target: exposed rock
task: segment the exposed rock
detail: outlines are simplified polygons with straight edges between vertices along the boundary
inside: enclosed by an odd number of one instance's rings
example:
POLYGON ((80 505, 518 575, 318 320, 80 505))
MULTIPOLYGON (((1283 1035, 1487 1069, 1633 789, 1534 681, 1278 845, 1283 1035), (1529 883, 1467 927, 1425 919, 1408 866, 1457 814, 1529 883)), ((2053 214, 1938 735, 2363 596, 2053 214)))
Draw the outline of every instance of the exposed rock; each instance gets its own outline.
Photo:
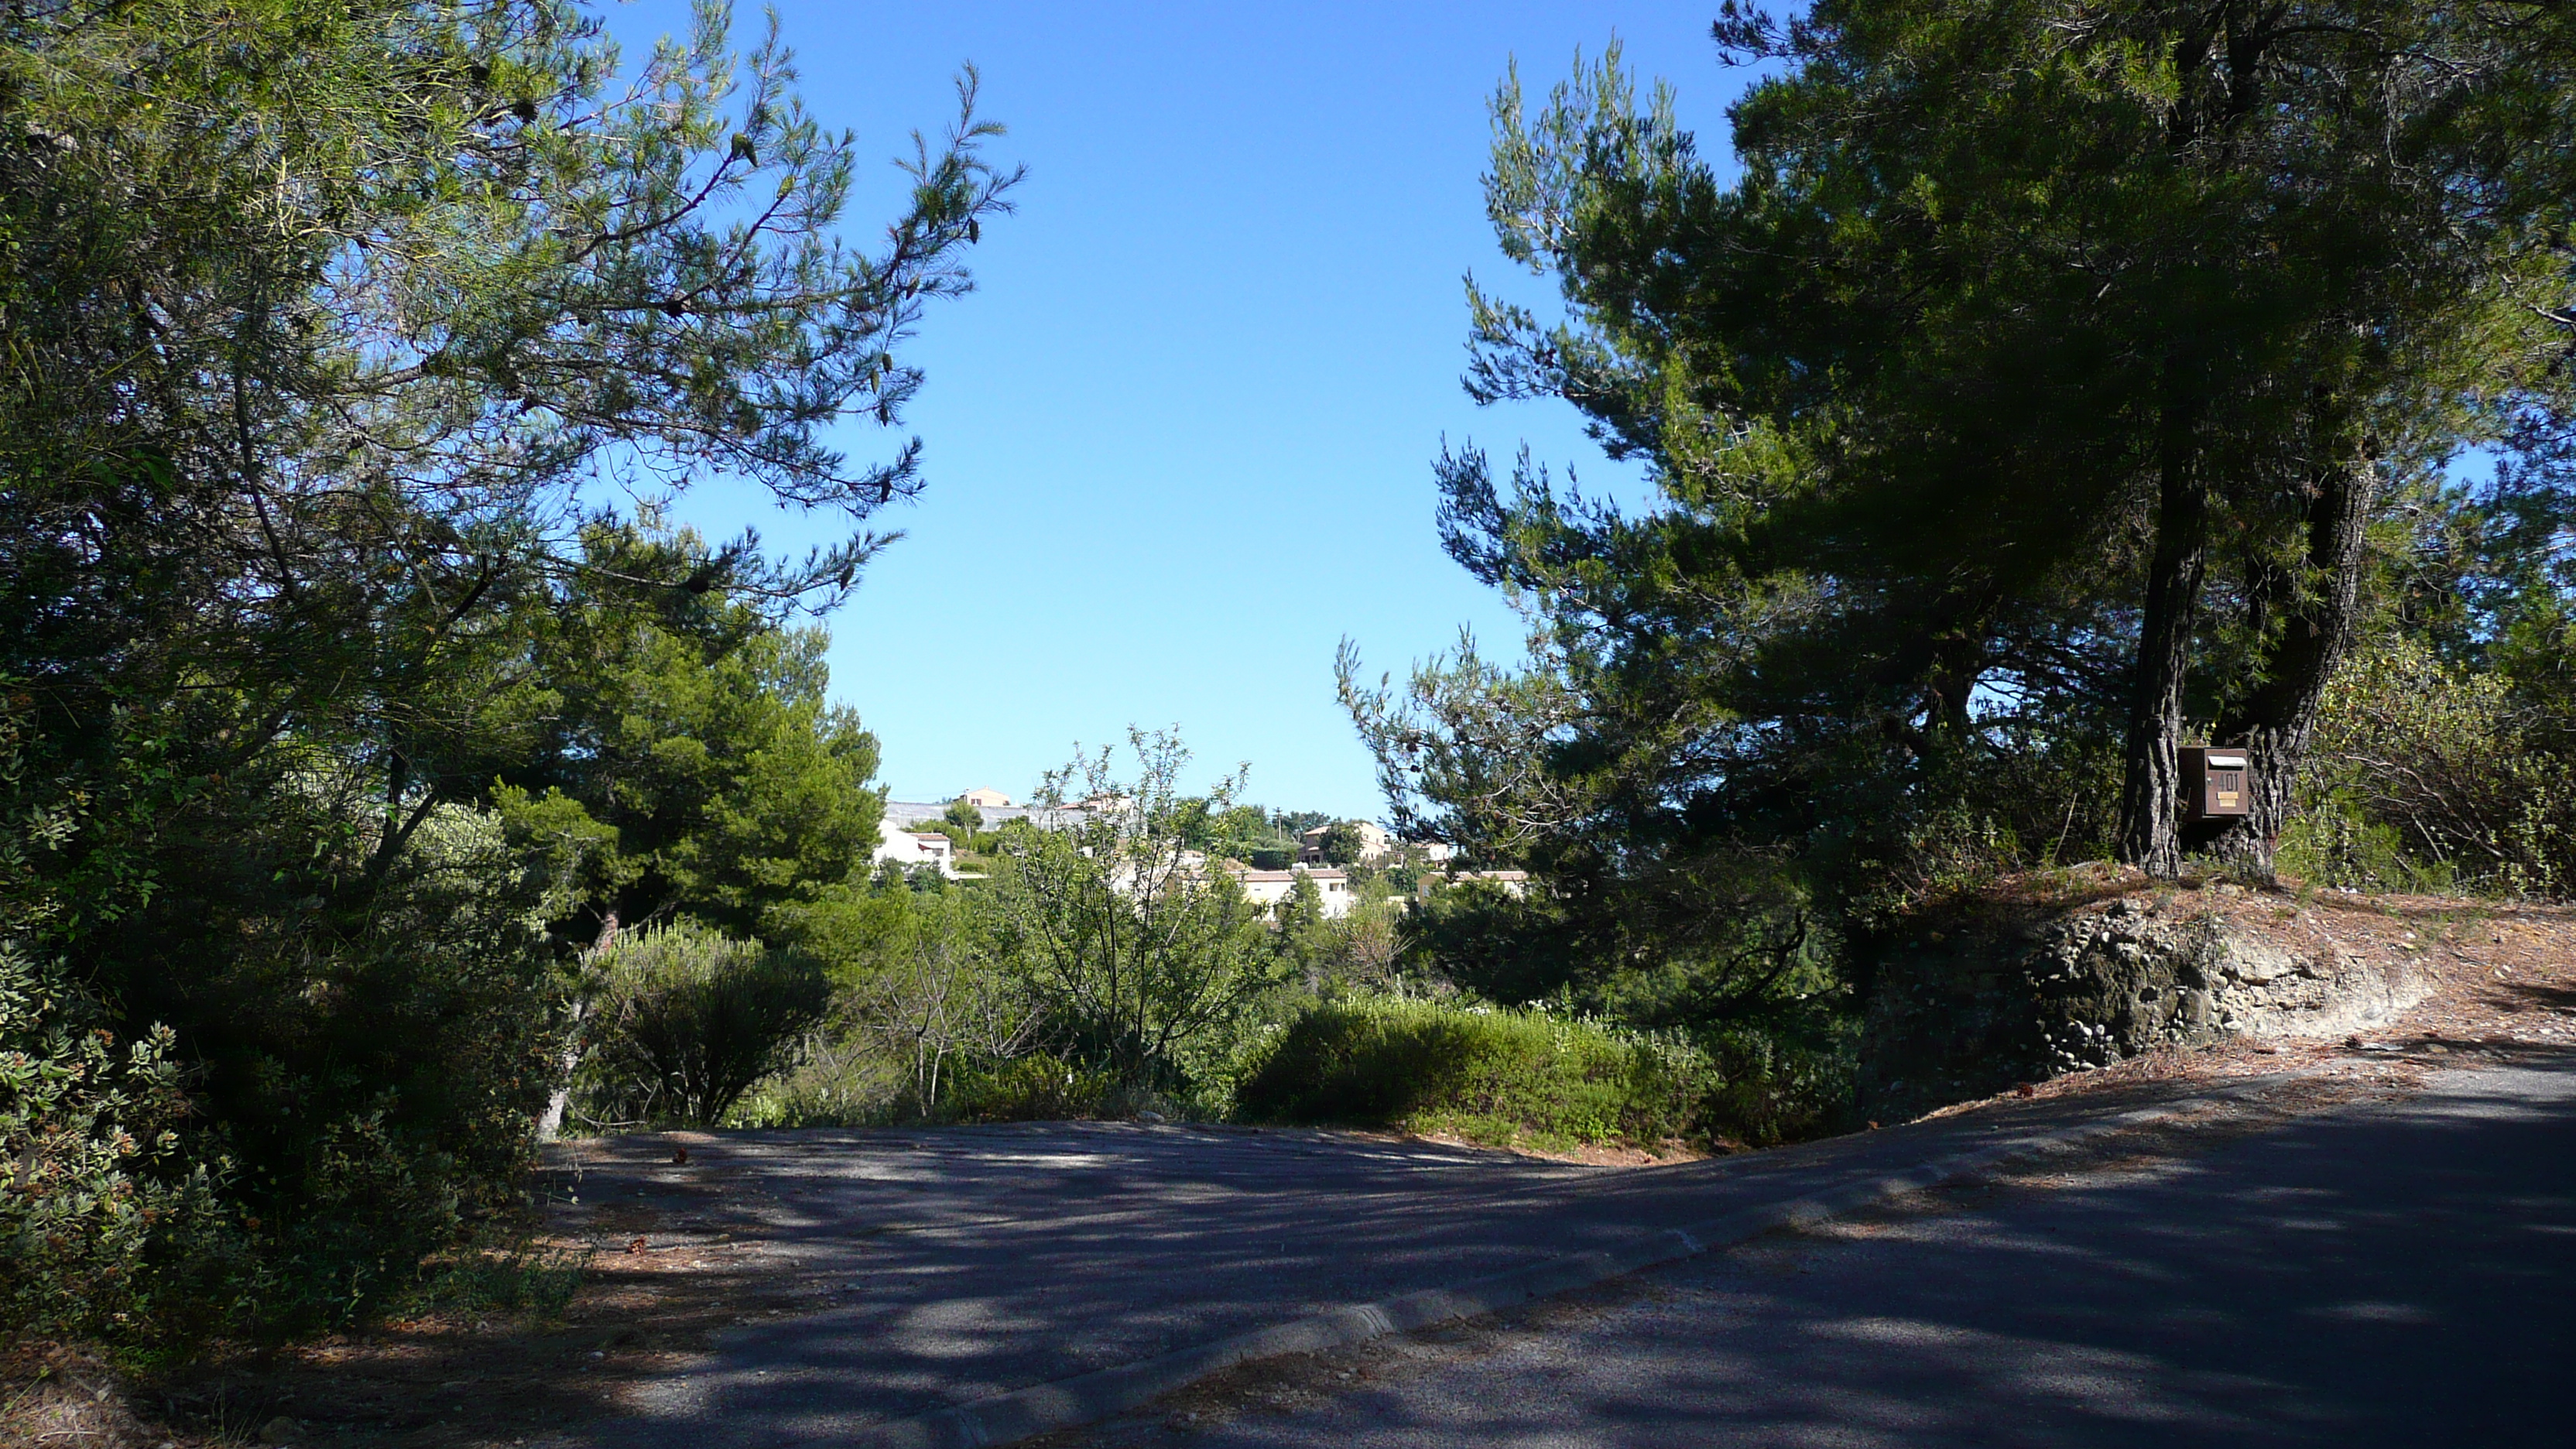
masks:
POLYGON ((2131 894, 2054 909, 1979 909, 1882 949, 1863 1038, 1860 1096, 1864 1115, 1889 1119, 2006 1089, 2018 1082, 2102 1066, 2156 1047, 2197 1045, 2230 1037, 2335 1037, 2384 1022, 2427 996, 2432 979, 2409 960, 2370 961, 2329 946, 2292 949, 2269 931, 2230 918, 2258 906, 2241 892, 2179 892, 2159 898, 2131 894))

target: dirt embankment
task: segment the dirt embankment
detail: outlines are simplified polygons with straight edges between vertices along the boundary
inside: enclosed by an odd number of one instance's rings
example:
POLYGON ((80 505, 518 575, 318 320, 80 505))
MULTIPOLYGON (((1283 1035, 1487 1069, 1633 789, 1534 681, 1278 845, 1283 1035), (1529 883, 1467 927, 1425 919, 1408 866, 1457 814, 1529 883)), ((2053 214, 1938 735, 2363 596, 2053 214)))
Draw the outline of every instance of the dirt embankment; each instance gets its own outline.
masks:
POLYGON ((1877 968, 1864 1038, 1861 1101, 1866 1116, 1895 1120, 2024 1085, 2156 1059, 2206 1058, 2204 1069, 2238 1057, 2274 1057, 2413 1033, 2433 1042, 2564 1044, 2563 1013, 2576 999, 2576 909, 2431 898, 2244 888, 2230 883, 2158 884, 2126 872, 2099 869, 2026 878, 1923 916, 1914 931, 1886 945, 1877 968))

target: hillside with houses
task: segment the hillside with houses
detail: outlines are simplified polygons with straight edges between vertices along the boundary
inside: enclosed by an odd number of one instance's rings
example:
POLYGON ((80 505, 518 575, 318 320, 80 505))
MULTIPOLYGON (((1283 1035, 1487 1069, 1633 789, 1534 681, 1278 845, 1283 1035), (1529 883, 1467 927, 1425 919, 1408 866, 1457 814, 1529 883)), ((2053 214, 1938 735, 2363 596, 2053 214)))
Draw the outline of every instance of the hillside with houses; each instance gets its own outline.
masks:
MULTIPOLYGON (((1401 841, 1377 823, 1356 820, 1330 821, 1289 829, 1310 816, 1278 811, 1269 817, 1272 833, 1259 845, 1237 838, 1179 852, 1180 867, 1194 880, 1228 879, 1273 923, 1302 883, 1312 890, 1322 917, 1340 920, 1362 901, 1362 883, 1384 878, 1404 895, 1420 899, 1448 886, 1477 883, 1517 897, 1526 889, 1526 871, 1462 868, 1447 843, 1401 841)), ((944 802, 887 801, 873 863, 906 872, 925 871, 952 882, 981 881, 993 846, 1014 826, 1040 832, 1069 831, 1125 806, 1113 798, 1024 805, 998 789, 978 786, 944 802)))

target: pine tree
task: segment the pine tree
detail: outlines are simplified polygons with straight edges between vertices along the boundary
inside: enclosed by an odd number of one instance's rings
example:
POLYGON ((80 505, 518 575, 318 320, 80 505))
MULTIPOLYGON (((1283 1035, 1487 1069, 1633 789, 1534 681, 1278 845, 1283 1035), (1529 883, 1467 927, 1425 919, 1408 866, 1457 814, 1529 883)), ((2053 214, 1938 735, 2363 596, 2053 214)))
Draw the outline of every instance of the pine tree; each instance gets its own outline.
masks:
MULTIPOLYGON (((1789 25, 1729 4, 1715 32, 1734 59, 1785 63, 1732 111, 1742 180, 1722 185, 1659 91, 1642 104, 1613 52, 1528 114, 1516 78, 1498 94, 1489 204, 1507 255, 1558 281, 1570 315, 1556 324, 1475 291, 1473 394, 1570 400, 1612 456, 1644 460, 1661 498, 1633 516, 1557 488, 1525 460, 1507 491, 1472 448, 1443 457, 1447 543, 1466 566, 1530 602, 1568 726, 1535 728, 1551 767, 1521 803, 1555 795, 1553 835, 1608 834, 1623 865, 1709 840, 1859 835, 2033 746, 2079 777, 2082 751, 2116 740, 2118 854, 2163 875, 2181 866, 2174 750, 2194 723, 2258 755, 2256 814, 2212 845, 2267 870, 2324 686, 2353 639, 2378 503, 2555 398, 2566 335, 2564 119, 2576 102, 2571 19, 2542 5, 2454 8, 2391 3, 2127 4, 2074 11, 2038 0, 1821 5, 1789 25)), ((1421 753, 1426 734, 1380 729, 1379 741, 1421 753)))

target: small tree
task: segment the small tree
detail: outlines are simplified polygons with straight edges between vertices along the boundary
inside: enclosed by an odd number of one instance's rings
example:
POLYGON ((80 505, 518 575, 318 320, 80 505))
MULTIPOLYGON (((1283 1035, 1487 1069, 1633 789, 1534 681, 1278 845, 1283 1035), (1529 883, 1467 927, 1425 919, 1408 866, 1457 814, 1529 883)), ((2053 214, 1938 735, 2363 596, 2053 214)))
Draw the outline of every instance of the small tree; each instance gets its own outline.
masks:
POLYGON ((983 817, 981 810, 971 801, 962 796, 948 804, 943 818, 948 824, 958 827, 969 836, 982 827, 983 817))
POLYGON ((1326 828, 1320 842, 1320 852, 1327 865, 1348 866, 1360 862, 1365 846, 1358 822, 1345 820, 1336 822, 1326 828))
POLYGON ((1300 977, 1309 992, 1320 988, 1324 980, 1321 964, 1320 939, 1325 926, 1320 895, 1308 873, 1298 872, 1287 894, 1269 908, 1274 944, 1283 967, 1300 977))
POLYGON ((593 1017, 600 1040, 590 1064, 589 1116, 607 1122, 667 1121, 699 1126, 716 1124, 749 1087, 784 1064, 800 1038, 823 1018, 829 994, 820 965, 800 953, 774 950, 683 921, 636 933, 601 954, 601 999, 593 1017))
MULTIPOLYGON (((1053 808, 1073 799, 1117 802, 1088 812, 1073 830, 1018 835, 997 847, 996 899, 999 956, 1045 1013, 1046 1027, 1065 1054, 1107 1071, 1127 1086, 1160 1086, 1175 1078, 1174 1048, 1230 1025, 1277 968, 1257 912, 1228 875, 1207 868, 1187 844, 1186 828, 1204 802, 1181 797, 1176 782, 1190 755, 1175 733, 1129 731, 1138 773, 1131 779, 1116 779, 1107 748, 1048 775, 1038 801, 1053 808)), ((1240 770, 1203 799, 1218 814, 1230 806, 1242 782, 1240 770)))
POLYGON ((1382 989, 1393 981, 1403 941, 1398 926, 1400 906, 1393 899, 1383 898, 1359 903, 1343 917, 1325 923, 1318 944, 1318 963, 1326 979, 1356 986, 1382 989))
POLYGON ((915 898, 883 951, 881 967, 856 991, 853 1006, 863 1030, 912 1064, 914 1098, 921 1116, 930 1117, 954 1071, 953 1058, 989 1062, 1016 1057, 1030 1045, 1038 1014, 997 968, 983 914, 989 912, 988 898, 977 892, 950 890, 915 898))

